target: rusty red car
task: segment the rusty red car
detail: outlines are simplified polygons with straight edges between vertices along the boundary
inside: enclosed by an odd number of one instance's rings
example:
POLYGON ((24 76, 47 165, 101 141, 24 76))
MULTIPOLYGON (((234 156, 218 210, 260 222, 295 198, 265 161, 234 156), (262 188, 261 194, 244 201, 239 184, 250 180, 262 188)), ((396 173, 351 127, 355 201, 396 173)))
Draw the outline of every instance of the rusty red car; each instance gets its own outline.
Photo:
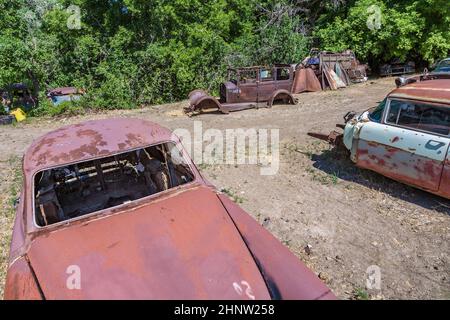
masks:
POLYGON ((398 88, 389 93, 385 99, 376 107, 357 116, 353 113, 348 114, 344 117, 346 125, 337 125, 345 130, 342 134, 335 130, 328 136, 309 132, 309 135, 326 140, 334 144, 343 144, 350 153, 350 158, 359 167, 371 170, 398 181, 450 199, 450 79, 444 75, 424 75, 413 77, 404 81, 396 81, 398 88))
POLYGON ((176 136, 169 130, 154 123, 142 120, 121 118, 89 121, 64 127, 46 134, 33 142, 24 155, 23 168, 24 182, 17 208, 12 237, 4 298, 9 299, 335 299, 328 287, 293 254, 240 207, 204 179, 176 136))
POLYGON ((184 109, 187 114, 195 114, 202 111, 209 110, 219 111, 226 114, 232 111, 237 111, 251 108, 270 107, 276 102, 280 101, 286 104, 296 104, 295 100, 292 94, 292 87, 294 79, 294 69, 291 65, 277 64, 271 67, 257 66, 232 69, 228 69, 227 81, 219 85, 220 97, 218 98, 210 95, 205 91, 200 88, 189 93, 189 105, 184 109))

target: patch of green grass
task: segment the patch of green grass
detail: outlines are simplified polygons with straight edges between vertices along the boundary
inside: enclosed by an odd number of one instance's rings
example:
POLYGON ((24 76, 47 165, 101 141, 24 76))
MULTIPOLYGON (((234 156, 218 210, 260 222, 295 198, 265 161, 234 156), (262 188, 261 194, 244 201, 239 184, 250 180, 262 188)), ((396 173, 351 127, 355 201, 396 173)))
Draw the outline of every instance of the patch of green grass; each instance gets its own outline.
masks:
POLYGON ((357 300, 369 300, 369 295, 367 291, 364 289, 359 287, 355 289, 354 294, 354 298, 357 300))
POLYGON ((246 199, 238 195, 232 190, 228 188, 224 188, 220 190, 222 191, 221 192, 228 195, 235 203, 242 204, 245 200, 246 199))
POLYGON ((339 182, 339 174, 338 172, 334 172, 330 174, 324 173, 320 171, 316 170, 312 168, 306 168, 306 170, 310 175, 312 180, 320 183, 323 185, 337 185, 339 182))

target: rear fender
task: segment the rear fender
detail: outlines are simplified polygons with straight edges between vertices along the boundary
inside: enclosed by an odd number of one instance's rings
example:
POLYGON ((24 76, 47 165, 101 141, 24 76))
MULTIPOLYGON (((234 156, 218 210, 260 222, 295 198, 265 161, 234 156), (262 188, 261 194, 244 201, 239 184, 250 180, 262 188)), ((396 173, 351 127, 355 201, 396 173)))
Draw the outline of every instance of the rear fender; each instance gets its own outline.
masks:
POLYGON ((296 103, 296 101, 292 94, 288 91, 284 89, 281 89, 274 92, 268 102, 268 107, 272 107, 274 101, 279 100, 283 100, 285 103, 295 105, 296 103))
POLYGON ((25 256, 24 256, 17 259, 10 264, 7 275, 6 280, 4 296, 4 300, 39 300, 44 299, 42 292, 37 282, 33 271, 30 266, 28 261, 25 256))
POLYGON ((273 299, 305 300, 326 299, 337 299, 331 290, 292 253, 254 219, 222 193, 218 196, 236 226, 259 268, 273 299))

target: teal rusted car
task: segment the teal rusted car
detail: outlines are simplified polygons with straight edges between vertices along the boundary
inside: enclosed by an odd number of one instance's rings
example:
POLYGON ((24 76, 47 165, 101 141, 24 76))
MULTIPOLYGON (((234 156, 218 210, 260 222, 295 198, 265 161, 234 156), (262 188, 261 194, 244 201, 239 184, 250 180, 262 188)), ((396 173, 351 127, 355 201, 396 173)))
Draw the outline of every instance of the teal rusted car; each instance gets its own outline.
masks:
POLYGON ((343 134, 335 131, 328 135, 308 133, 312 136, 324 139, 334 144, 341 144, 349 151, 351 160, 359 167, 371 170, 398 181, 450 199, 450 79, 431 77, 416 77, 413 81, 394 90, 376 107, 364 112, 360 115, 352 114, 346 117, 346 124, 340 126, 344 130, 343 134))

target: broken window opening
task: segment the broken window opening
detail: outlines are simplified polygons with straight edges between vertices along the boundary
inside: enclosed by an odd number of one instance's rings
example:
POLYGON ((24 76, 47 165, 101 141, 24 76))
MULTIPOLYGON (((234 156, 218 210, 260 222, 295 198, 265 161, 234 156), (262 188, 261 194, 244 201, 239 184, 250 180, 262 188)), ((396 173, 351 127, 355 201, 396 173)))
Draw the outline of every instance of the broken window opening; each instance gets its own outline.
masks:
POLYGON ((288 68, 277 68, 277 80, 289 80, 290 78, 290 69, 288 68))
POLYGON ((383 113, 385 108, 387 99, 384 99, 382 102, 369 113, 369 118, 371 121, 380 123, 382 118, 383 113))
POLYGON ((34 179, 35 215, 37 225, 41 227, 76 218, 105 209, 128 203, 190 182, 194 180, 194 175, 178 149, 174 143, 165 143, 102 158, 41 171, 36 174, 34 179))
POLYGON ((260 74, 261 81, 273 81, 273 77, 272 70, 270 69, 261 69, 260 74))
POLYGON ((257 81, 257 70, 253 69, 245 69, 239 71, 239 82, 242 84, 249 84, 256 83, 257 81))

